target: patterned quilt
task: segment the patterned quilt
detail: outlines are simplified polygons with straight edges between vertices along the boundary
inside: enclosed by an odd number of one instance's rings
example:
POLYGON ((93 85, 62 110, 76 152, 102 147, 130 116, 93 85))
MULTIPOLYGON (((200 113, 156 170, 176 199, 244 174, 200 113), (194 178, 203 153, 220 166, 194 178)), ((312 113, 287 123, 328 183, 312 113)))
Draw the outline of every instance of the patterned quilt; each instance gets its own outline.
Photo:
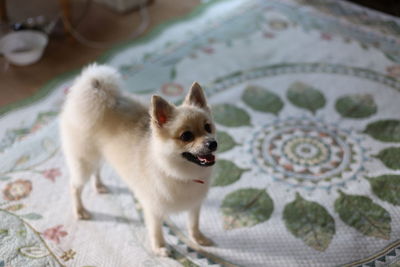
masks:
POLYGON ((106 163, 102 169, 102 177, 112 193, 98 196, 89 184, 83 192, 85 204, 93 215, 91 221, 78 221, 73 217, 69 190, 68 173, 60 147, 57 116, 77 70, 54 79, 44 86, 34 98, 0 109, 0 267, 61 266, 216 266, 400 266, 400 20, 389 16, 341 1, 329 0, 222 0, 205 3, 188 17, 160 27, 148 36, 116 47, 97 61, 115 66, 123 75, 124 89, 148 101, 151 94, 159 94, 178 104, 193 81, 198 81, 205 87, 217 124, 220 149, 210 192, 203 205, 201 224, 204 233, 215 241, 216 247, 199 247, 189 241, 185 228, 185 214, 178 214, 165 219, 164 232, 172 253, 172 258, 156 258, 150 251, 141 211, 132 193, 106 163))

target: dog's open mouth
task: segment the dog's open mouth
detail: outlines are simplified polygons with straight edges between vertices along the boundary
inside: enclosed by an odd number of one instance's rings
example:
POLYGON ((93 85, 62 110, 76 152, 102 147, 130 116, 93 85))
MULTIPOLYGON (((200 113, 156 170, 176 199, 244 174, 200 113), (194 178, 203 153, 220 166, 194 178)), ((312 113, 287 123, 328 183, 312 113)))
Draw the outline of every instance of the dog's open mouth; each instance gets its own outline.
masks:
POLYGON ((213 154, 199 155, 194 155, 188 152, 184 152, 183 154, 182 152, 182 156, 189 161, 190 161, 200 166, 207 167, 207 166, 211 166, 215 164, 215 157, 213 154))

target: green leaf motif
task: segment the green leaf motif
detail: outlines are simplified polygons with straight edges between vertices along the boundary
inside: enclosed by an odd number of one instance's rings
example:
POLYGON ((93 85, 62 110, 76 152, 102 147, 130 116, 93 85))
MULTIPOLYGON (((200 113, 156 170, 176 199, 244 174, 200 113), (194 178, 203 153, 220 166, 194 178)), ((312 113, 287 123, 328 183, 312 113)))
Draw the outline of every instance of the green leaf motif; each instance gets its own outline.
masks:
POLYGON ((370 183, 373 193, 382 200, 390 203, 394 205, 400 205, 400 175, 380 175, 382 176, 367 178, 370 183))
POLYGON ((15 163, 15 166, 23 164, 27 162, 30 158, 30 156, 28 155, 24 155, 19 158, 18 159, 15 163))
POLYGON ((48 152, 53 151, 55 147, 55 145, 52 139, 49 138, 45 138, 42 142, 42 147, 48 152))
POLYGON ((368 197, 355 195, 347 195, 340 191, 340 197, 334 202, 335 210, 339 215, 342 221, 348 225, 354 228, 361 233, 365 235, 388 240, 390 239, 391 227, 391 218, 389 213, 383 208, 375 203, 368 197))
POLYGON ((213 171, 213 182, 212 186, 225 186, 233 183, 240 179, 242 174, 242 173, 247 170, 237 167, 233 162, 226 160, 218 160, 214 170, 213 171))
POLYGON ((33 220, 38 220, 43 218, 42 215, 35 213, 30 213, 26 214, 20 216, 23 218, 33 220))
POLYGON ((361 42, 359 42, 360 47, 365 50, 368 50, 369 48, 370 47, 366 44, 361 42))
POLYGON ((11 205, 5 208, 5 210, 15 212, 13 211, 17 211, 25 207, 24 206, 23 204, 13 204, 15 205, 11 205))
POLYGON ((144 61, 146 61, 154 57, 155 53, 151 53, 147 52, 148 53, 144 53, 143 58, 144 61))
POLYGON ((335 108, 343 117, 354 118, 365 118, 371 116, 377 112, 377 107, 372 96, 369 94, 352 94, 354 95, 349 95, 339 98, 336 102, 335 108))
POLYGON ((287 96, 291 103, 301 108, 309 110, 314 114, 319 109, 325 106, 326 102, 324 95, 319 91, 311 86, 301 82, 295 82, 288 88, 287 96))
POLYGON ((8 235, 9 231, 6 229, 0 229, 0 235, 8 235))
POLYGON ((280 112, 284 104, 278 95, 267 90, 261 87, 255 86, 248 86, 245 90, 242 96, 242 100, 248 105, 255 110, 263 112, 272 113, 276 115, 280 112))
POLYGON ((229 80, 240 76, 244 74, 243 73, 242 71, 238 71, 234 72, 226 76, 219 78, 218 78, 213 82, 215 83, 219 83, 225 80, 229 80))
POLYGON ((176 250, 173 249, 172 248, 170 257, 178 262, 184 267, 199 267, 198 265, 193 263, 193 262, 188 259, 183 255, 176 251, 176 250))
POLYGON ((376 158, 380 159, 385 166, 391 169, 396 170, 400 169, 400 148, 398 147, 389 147, 379 152, 379 154, 375 156, 376 158))
POLYGON ((221 124, 222 125, 230 127, 249 126, 250 124, 250 117, 247 113, 246 111, 231 104, 218 104, 214 106, 213 105, 212 110, 215 121, 221 124))
POLYGON ((400 55, 399 53, 393 54, 395 53, 384 53, 385 56, 390 60, 397 63, 400 63, 400 55))
POLYGON ((8 176, 2 176, 4 177, 0 177, 0 181, 6 181, 12 178, 8 176))
POLYGON ((134 91, 135 94, 148 94, 153 93, 157 90, 153 88, 148 88, 150 89, 146 89, 134 91))
POLYGON ((378 120, 380 121, 373 122, 367 125, 366 130, 365 128, 364 133, 366 133, 378 140, 384 142, 400 142, 400 121, 398 120, 378 120))
POLYGON ((19 248, 19 253, 24 256, 35 259, 36 258, 42 258, 47 256, 50 254, 45 248, 34 246, 30 246, 26 247, 23 247, 19 248))
POLYGON ((273 212, 273 201, 264 189, 249 188, 245 188, 233 192, 227 195, 223 201, 221 208, 224 218, 224 228, 228 230, 243 227, 249 227, 268 220, 273 212))
POLYGON ((177 72, 175 68, 172 68, 170 74, 170 79, 173 80, 176 78, 177 72))
POLYGON ((291 233, 298 238, 299 238, 307 245, 319 251, 325 251, 328 247, 335 233, 335 224, 334 220, 324 207, 317 203, 316 202, 308 201, 303 198, 297 193, 294 201, 286 205, 283 212, 283 217, 286 226, 291 233))
POLYGON ((21 229, 17 231, 16 234, 21 237, 26 237, 27 233, 26 229, 21 229))
POLYGON ((218 148, 218 152, 224 152, 229 150, 233 148, 236 144, 236 143, 232 137, 227 133, 225 132, 219 131, 217 132, 218 148))

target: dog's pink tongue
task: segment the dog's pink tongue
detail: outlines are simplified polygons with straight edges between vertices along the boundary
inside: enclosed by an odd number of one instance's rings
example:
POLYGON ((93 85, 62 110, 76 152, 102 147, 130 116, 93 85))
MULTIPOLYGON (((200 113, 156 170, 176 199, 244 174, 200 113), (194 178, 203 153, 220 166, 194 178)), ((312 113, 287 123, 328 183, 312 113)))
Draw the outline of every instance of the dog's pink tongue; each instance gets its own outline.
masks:
POLYGON ((213 154, 210 154, 206 155, 198 156, 198 159, 202 161, 208 162, 212 162, 215 161, 215 156, 213 154))

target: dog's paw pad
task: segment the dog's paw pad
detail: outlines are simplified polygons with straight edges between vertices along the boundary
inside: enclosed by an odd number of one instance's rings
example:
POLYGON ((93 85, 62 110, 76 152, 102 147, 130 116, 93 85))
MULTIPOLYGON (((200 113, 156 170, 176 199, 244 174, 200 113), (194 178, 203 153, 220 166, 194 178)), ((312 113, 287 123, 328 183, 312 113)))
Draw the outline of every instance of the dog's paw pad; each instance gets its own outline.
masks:
POLYGON ((153 248, 153 251, 156 256, 163 257, 169 257, 170 253, 168 249, 165 247, 159 247, 157 248, 153 248))
POLYGON ((76 214, 78 219, 81 220, 87 220, 91 219, 91 214, 85 209, 80 209, 78 210, 77 210, 76 214))

